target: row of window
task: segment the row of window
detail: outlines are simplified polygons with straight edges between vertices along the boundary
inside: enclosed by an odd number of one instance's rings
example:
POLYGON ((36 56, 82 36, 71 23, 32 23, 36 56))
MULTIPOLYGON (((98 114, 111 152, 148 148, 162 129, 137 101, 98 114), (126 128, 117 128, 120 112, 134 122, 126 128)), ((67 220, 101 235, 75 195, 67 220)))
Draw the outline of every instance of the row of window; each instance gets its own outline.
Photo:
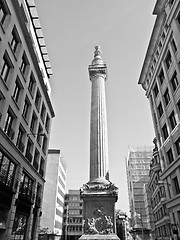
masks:
MULTIPOLYGON (((47 115, 46 114, 46 109, 45 104, 43 101, 41 105, 42 97, 39 88, 37 88, 35 99, 35 106, 36 106, 38 113, 40 110, 40 116, 43 123, 45 122, 45 128, 49 131, 49 126, 50 118, 48 114, 47 115), (45 114, 46 116, 46 120, 47 121, 45 121, 45 114), (40 105, 41 107, 41 112, 40 109, 40 105)), ((13 91, 12 97, 16 104, 19 105, 22 100, 21 96, 23 95, 23 85, 21 82, 19 77, 17 75, 17 77, 15 81, 14 93, 13 91)), ((7 52, 5 52, 3 59, 2 69, 0 74, 1 78, 4 82, 6 82, 10 72, 10 65, 8 65, 7 54, 7 52)), ((28 122, 30 114, 31 103, 27 95, 24 102, 23 111, 23 113, 22 114, 26 121, 28 122)), ((34 76, 33 73, 31 73, 28 88, 30 93, 33 97, 35 91, 36 85, 36 81, 34 76)), ((34 129, 36 125, 37 117, 36 113, 34 111, 33 115, 33 119, 31 121, 31 125, 32 131, 36 130, 34 129)), ((22 59, 22 64, 24 67, 23 61, 22 59)))
POLYGON ((72 217, 68 218, 64 217, 63 221, 65 222, 63 223, 82 223, 82 218, 75 218, 77 217, 71 218, 72 217))
MULTIPOLYGON (((171 147, 166 153, 167 154, 168 164, 171 164, 175 159, 174 153, 173 152, 171 147)), ((177 156, 179 156, 180 154, 180 136, 175 142, 174 144, 177 156)))
MULTIPOLYGON (((152 59, 152 64, 149 70, 149 78, 150 80, 153 73, 157 62, 160 55, 161 50, 164 42, 165 40, 167 30, 167 26, 165 26, 164 31, 163 29, 158 45, 157 43, 157 48, 154 54, 153 61, 152 59)), ((167 70, 169 70, 170 67, 172 62, 171 55, 169 51, 168 52, 165 58, 165 62, 167 70)), ((171 45, 174 52, 175 53, 177 53, 177 47, 174 39, 171 40, 171 45)), ((180 14, 177 19, 177 21, 180 25, 179 19, 180 17, 179 18, 180 14)), ((147 84, 149 85, 149 80, 147 80, 147 84)), ((161 83, 161 78, 160 81, 161 83)))
MULTIPOLYGON (((69 209, 68 211, 68 215, 82 215, 82 210, 76 209, 69 209)), ((65 209, 64 212, 64 214, 67 214, 67 209, 65 209)))
POLYGON ((68 226, 67 229, 68 232, 82 232, 82 226, 68 226))
MULTIPOLYGON (((168 117, 168 120, 170 128, 169 130, 172 131, 177 125, 177 121, 176 116, 174 110, 172 110, 172 111, 168 117)), ((162 134, 164 141, 167 139, 170 133, 168 132, 168 128, 166 123, 165 123, 162 128, 162 134)), ((157 109, 159 117, 160 116, 164 115, 163 114, 163 110, 161 102, 160 103, 157 109)), ((177 103, 177 107, 179 112, 180 112, 180 99, 177 103)), ((157 124, 157 121, 156 122, 157 124)))
POLYGON ((157 194, 152 198, 152 207, 155 208, 161 201, 161 199, 166 197, 165 193, 164 186, 160 186, 162 187, 159 187, 157 194))
POLYGON ((6 4, 5 6, 5 3, 1 1, 0 4, 0 22, 1 26, 3 26, 5 22, 5 20, 8 14, 10 14, 9 10, 7 6, 6 4))
MULTIPOLYGON (((15 191, 15 187, 17 188, 15 176, 17 168, 17 165, 9 158, 2 152, 0 150, 0 182, 14 189, 15 191)), ((19 194, 26 198, 26 199, 33 200, 34 196, 34 190, 33 192, 34 186, 34 182, 33 180, 27 173, 23 172, 21 177, 20 184, 19 194)), ((41 188, 40 185, 38 185, 37 190, 37 196, 40 197, 41 188)))
MULTIPOLYGON (((37 148, 34 149, 34 143, 29 136, 26 145, 25 157, 27 158, 29 162, 32 162, 33 160, 33 166, 34 166, 37 171, 38 169, 39 160, 40 156, 40 153, 37 148)), ((15 132, 13 128, 16 119, 12 113, 10 107, 7 113, 5 122, 3 130, 12 141, 14 138, 15 132)), ((22 125, 20 124, 18 129, 16 143, 15 143, 18 149, 23 153, 24 153, 25 147, 25 139, 26 139, 28 134, 26 132, 22 125)), ((44 134, 43 139, 42 149, 45 154, 46 154, 47 148, 47 138, 44 134)), ((42 169, 42 166, 39 170, 41 173, 41 175, 44 175, 44 169, 43 171, 44 165, 44 160, 45 159, 41 158, 41 164, 43 167, 42 169)), ((37 140, 40 145, 41 145, 41 142, 42 136, 40 131, 38 136, 37 134, 37 140)))
MULTIPOLYGON (((179 85, 179 81, 177 76, 177 72, 175 71, 170 81, 172 88, 172 92, 174 93, 178 87, 179 85)), ((164 102, 165 108, 168 105, 171 99, 170 100, 170 95, 168 87, 167 87, 162 97, 164 102)), ((157 97, 159 93, 159 90, 156 82, 154 89, 153 88, 154 96, 157 97)), ((161 117, 161 115, 158 116, 161 117)))
POLYGON ((65 198, 65 200, 77 201, 78 200, 79 201, 80 200, 80 196, 72 196, 66 195, 65 198))
POLYGON ((162 206, 158 211, 154 213, 154 221, 157 222, 164 218, 164 217, 168 215, 167 208, 166 210, 165 206, 162 206))
POLYGON ((163 237, 171 236, 171 230, 169 224, 168 224, 161 226, 156 229, 156 236, 163 237))

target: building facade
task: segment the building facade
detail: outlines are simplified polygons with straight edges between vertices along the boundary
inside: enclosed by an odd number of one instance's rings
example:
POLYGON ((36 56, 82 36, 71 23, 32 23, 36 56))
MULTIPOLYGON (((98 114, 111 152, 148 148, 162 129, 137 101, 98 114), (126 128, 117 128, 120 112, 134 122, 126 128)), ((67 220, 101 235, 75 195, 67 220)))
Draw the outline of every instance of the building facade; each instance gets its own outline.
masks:
MULTIPOLYGON (((171 233, 173 237, 180 237, 180 36, 180 2, 177 0, 165 0, 163 1, 157 0, 155 6, 153 13, 156 17, 154 26, 147 51, 138 83, 142 85, 150 104, 157 144, 159 157, 159 162, 161 170, 159 172, 159 178, 165 189, 165 195, 166 199, 164 204, 167 209, 167 213, 160 215, 157 221, 160 221, 168 214, 170 218, 171 233)), ((158 232, 158 238, 160 239, 167 235, 168 229, 166 228, 161 228, 158 232)))
POLYGON ((170 239, 172 235, 171 233, 170 220, 168 212, 166 206, 166 200, 167 200, 165 192, 165 185, 160 182, 161 170, 160 163, 160 159, 156 142, 156 138, 154 141, 155 145, 155 147, 153 150, 153 154, 150 166, 149 179, 148 185, 147 186, 149 191, 151 195, 149 216, 150 218, 151 232, 154 239, 157 238, 170 239))
POLYGON ((80 196, 80 191, 78 190, 69 190, 69 192, 65 195, 65 199, 63 221, 63 239, 68 240, 76 240, 82 235, 83 231, 82 227, 83 225, 83 201, 80 196))
POLYGON ((47 163, 46 176, 45 178, 46 182, 44 188, 43 200, 42 205, 42 216, 40 222, 40 233, 43 237, 45 233, 50 235, 54 235, 55 239, 59 239, 62 235, 63 214, 64 200, 66 188, 66 171, 67 169, 66 164, 60 153, 60 150, 56 149, 49 149, 48 152, 48 158, 47 163))
MULTIPOLYGON (((51 74, 48 62, 45 62, 45 57, 48 58, 47 52, 43 52, 40 41, 44 41, 43 36, 38 36, 35 22, 39 21, 38 16, 34 16, 32 12, 36 9, 33 1, 19 0, 1 0, 0 3, 0 105, 0 239, 38 239, 39 220, 41 213, 41 204, 43 193, 44 180, 51 123, 52 119, 55 115, 50 98, 50 88, 49 79, 51 74)), ((39 23, 38 24, 39 30, 41 30, 39 23)))
POLYGON ((130 224, 134 235, 138 235, 140 238, 144 238, 145 235, 147 237, 145 238, 150 238, 150 225, 148 224, 147 203, 147 193, 145 190, 144 185, 148 183, 149 179, 149 175, 150 163, 152 155, 152 147, 140 147, 138 148, 130 148, 126 159, 126 167, 128 187, 129 204, 131 216, 131 222, 130 224))

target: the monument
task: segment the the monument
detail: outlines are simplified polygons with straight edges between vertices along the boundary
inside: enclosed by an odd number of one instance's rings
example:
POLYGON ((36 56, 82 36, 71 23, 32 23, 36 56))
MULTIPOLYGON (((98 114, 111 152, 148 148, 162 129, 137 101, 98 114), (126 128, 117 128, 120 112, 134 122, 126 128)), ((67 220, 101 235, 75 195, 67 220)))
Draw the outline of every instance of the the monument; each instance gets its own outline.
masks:
POLYGON ((109 240, 110 239, 119 239, 116 234, 115 213, 115 203, 118 197, 118 190, 116 186, 109 181, 109 171, 108 148, 107 121, 106 106, 105 87, 105 83, 107 76, 107 69, 106 65, 103 61, 101 55, 100 47, 96 45, 92 63, 89 67, 89 74, 92 85, 91 108, 91 116, 90 139, 90 180, 88 183, 84 184, 81 190, 81 196, 83 199, 83 204, 84 232, 80 239, 80 240, 103 239, 109 240))

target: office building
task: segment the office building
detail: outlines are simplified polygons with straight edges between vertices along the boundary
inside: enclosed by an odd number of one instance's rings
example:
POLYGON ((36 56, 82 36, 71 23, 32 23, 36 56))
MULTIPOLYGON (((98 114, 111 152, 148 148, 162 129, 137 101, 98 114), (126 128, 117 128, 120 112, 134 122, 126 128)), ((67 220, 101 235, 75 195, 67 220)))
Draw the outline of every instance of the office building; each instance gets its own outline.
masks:
POLYGON ((126 167, 128 187, 129 204, 131 216, 131 222, 130 224, 134 234, 138 235, 141 239, 142 238, 146 236, 147 240, 150 236, 150 227, 148 223, 147 204, 147 200, 146 192, 144 188, 144 185, 148 183, 149 179, 149 175, 150 163, 152 155, 152 147, 139 147, 135 148, 129 148, 128 153, 126 160, 126 167))
POLYGON ((67 169, 66 164, 64 160, 61 155, 60 150, 56 149, 49 149, 48 152, 48 158, 47 163, 46 176, 45 178, 46 182, 44 186, 44 190, 42 206, 42 216, 40 222, 40 233, 43 237, 45 232, 49 235, 53 235, 55 237, 51 239, 59 239, 62 235, 63 212, 65 192, 66 188, 66 171, 67 169))
POLYGON ((153 150, 153 154, 150 166, 149 179, 147 186, 150 193, 150 203, 149 208, 150 206, 149 216, 151 228, 151 232, 153 237, 162 237, 166 239, 170 239, 171 235, 172 237, 171 231, 169 214, 168 214, 166 206, 166 200, 165 187, 162 183, 160 179, 161 173, 160 160, 157 146, 157 142, 155 138, 154 140, 155 146, 153 150))
POLYGON ((69 191, 65 196, 64 214, 63 227, 63 235, 65 240, 76 240, 82 235, 82 231, 83 221, 82 223, 83 217, 83 201, 80 196, 80 191, 78 190, 69 190, 69 191))
MULTIPOLYGON (((143 65, 138 83, 142 86, 145 91, 150 104, 158 150, 159 158, 159 162, 161 170, 159 174, 159 178, 165 189, 165 195, 166 199, 164 204, 167 210, 167 213, 159 215, 157 221, 164 221, 164 216, 168 214, 170 218, 170 228, 172 236, 175 235, 180 237, 180 232, 179 228, 180 224, 180 36, 180 4, 179 0, 166 0, 162 1, 158 0, 155 5, 153 13, 156 17, 155 22, 143 65)), ((162 228, 158 229, 157 236, 159 239, 163 237, 167 236, 168 228, 162 228)), ((159 187, 156 183, 157 189, 159 187)))
POLYGON ((52 119, 55 115, 50 98, 51 91, 49 81, 51 74, 50 65, 44 41, 35 6, 32 0, 1 0, 0 3, 0 97, 0 239, 38 239, 39 220, 41 213, 41 203, 43 194, 44 178, 45 174, 51 123, 52 119), (37 35, 39 30, 42 35, 37 35))

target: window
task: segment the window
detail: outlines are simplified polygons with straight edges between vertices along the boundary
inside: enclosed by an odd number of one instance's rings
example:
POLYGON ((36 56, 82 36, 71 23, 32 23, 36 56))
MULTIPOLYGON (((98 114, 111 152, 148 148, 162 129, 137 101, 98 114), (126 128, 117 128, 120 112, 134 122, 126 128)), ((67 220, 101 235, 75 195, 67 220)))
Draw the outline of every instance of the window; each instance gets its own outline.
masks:
POLYGON ((159 57, 159 53, 158 48, 156 52, 156 57, 159 57))
POLYGON ((155 84, 155 86, 153 90, 154 91, 154 95, 156 98, 159 92, 157 84, 155 84))
POLYGON ((163 42, 165 38, 165 33, 163 32, 161 37, 162 37, 163 42))
POLYGON ((44 174, 45 161, 42 157, 41 159, 39 171, 39 173, 43 178, 44 174))
POLYGON ((26 173, 22 173, 20 187, 20 194, 24 196, 25 197, 30 200, 31 199, 33 195, 32 193, 33 185, 33 181, 26 173))
POLYGON ((27 144, 25 157, 30 161, 28 162, 32 162, 32 154, 33 144, 31 140, 29 139, 28 138, 28 143, 27 144))
POLYGON ((165 124, 162 129, 162 133, 163 133, 164 140, 166 140, 168 136, 168 132, 166 124, 165 124))
POLYGON ((169 164, 170 164, 174 161, 173 152, 172 154, 172 149, 171 148, 167 151, 167 155, 169 164))
POLYGON ((175 177, 172 179, 174 191, 175 194, 179 194, 180 192, 180 188, 179 184, 178 179, 179 178, 175 177))
POLYGON ((18 102, 20 98, 20 93, 22 88, 23 88, 21 83, 18 77, 17 78, 15 84, 15 86, 13 96, 12 96, 15 102, 18 103, 18 102))
POLYGON ((178 138, 178 139, 175 143, 177 154, 180 155, 180 138, 178 138))
POLYGON ((6 17, 9 13, 7 8, 3 2, 1 0, 0 2, 0 24, 1 22, 2 26, 5 21, 6 17))
POLYGON ((46 154, 47 146, 47 137, 45 135, 43 139, 43 144, 42 149, 45 154, 46 154))
POLYGON ((23 113, 22 114, 25 120, 26 118, 26 121, 29 115, 30 103, 30 102, 28 98, 26 96, 23 109, 23 113))
POLYGON ((163 110, 161 102, 160 103, 158 107, 158 113, 160 119, 163 113, 163 110))
POLYGON ((170 124, 171 126, 172 131, 173 130, 177 124, 174 112, 173 110, 169 117, 170 124))
POLYGON ((14 53, 16 52, 19 42, 20 44, 20 39, 16 28, 15 25, 12 31, 12 34, 10 42, 11 49, 12 49, 14 53))
POLYGON ((29 84, 28 88, 31 94, 33 95, 34 94, 36 82, 34 77, 33 73, 31 73, 30 78, 29 84))
POLYGON ((14 135, 15 133, 12 127, 13 125, 14 120, 15 118, 13 114, 10 109, 9 109, 7 113, 5 122, 4 131, 12 141, 14 139, 14 135))
POLYGON ((44 122, 46 110, 46 108, 43 102, 41 109, 41 118, 43 122, 44 122))
POLYGON ((172 39, 172 47, 175 53, 176 51, 177 53, 177 47, 174 39, 172 39))
POLYGON ((45 127, 48 133, 49 130, 50 124, 50 119, 48 114, 47 113, 46 120, 45 127))
POLYGON ((177 20, 180 26, 180 13, 177 19, 177 20))
POLYGON ((37 141, 41 147, 42 138, 42 135, 41 134, 43 133, 43 129, 41 125, 39 124, 37 136, 37 141))
POLYGON ((162 68, 159 74, 159 79, 161 86, 165 78, 164 76, 164 72, 162 68))
POLYGON ((169 69, 171 65, 172 61, 171 55, 169 50, 166 56, 165 61, 167 69, 169 69))
POLYGON ((38 170, 38 166, 40 165, 38 165, 39 159, 39 155, 40 155, 38 150, 36 149, 34 154, 34 158, 33 165, 36 170, 38 170))
POLYGON ((37 132, 36 131, 37 121, 37 117, 35 113, 34 111, 32 116, 30 128, 33 133, 37 132))
POLYGON ((5 81, 3 82, 7 82, 8 77, 11 69, 12 68, 12 64, 9 57, 8 56, 6 52, 5 53, 3 57, 3 60, 1 74, 1 78, 5 81))
POLYGON ((180 113, 180 98, 178 102, 177 101, 177 106, 180 113))
POLYGON ((22 58, 20 69, 23 74, 24 75, 25 75, 27 68, 28 64, 29 65, 27 57, 24 51, 22 58))
POLYGON ((4 183, 5 185, 12 186, 14 182, 14 178, 16 169, 16 165, 2 152, 0 150, 0 182, 4 183))
MULTIPOLYGON (((0 89, 0 108, 1 110, 4 103, 5 97, 1 91, 0 89)), ((2 118, 2 113, 0 113, 0 123, 2 118)))
POLYGON ((172 5, 174 2, 174 0, 169 0, 169 4, 172 5))
POLYGON ((174 92, 176 90, 179 84, 176 71, 175 71, 171 79, 171 82, 173 90, 174 92))
POLYGON ((37 89, 35 101, 35 104, 38 110, 39 110, 41 101, 41 95, 39 89, 37 89))
POLYGON ((25 148, 23 141, 23 139, 25 132, 21 125, 20 124, 18 131, 17 140, 16 145, 21 152, 23 153, 24 151, 24 146, 25 148))
POLYGON ((162 47, 162 45, 161 40, 158 45, 159 49, 160 51, 162 47))
POLYGON ((167 88, 164 94, 164 99, 166 107, 170 101, 169 91, 168 88, 167 88))
POLYGON ((21 239, 25 239, 26 233, 27 231, 26 230, 27 228, 28 216, 18 212, 17 210, 16 212, 13 225, 11 236, 11 239, 17 239, 17 240, 21 239))

